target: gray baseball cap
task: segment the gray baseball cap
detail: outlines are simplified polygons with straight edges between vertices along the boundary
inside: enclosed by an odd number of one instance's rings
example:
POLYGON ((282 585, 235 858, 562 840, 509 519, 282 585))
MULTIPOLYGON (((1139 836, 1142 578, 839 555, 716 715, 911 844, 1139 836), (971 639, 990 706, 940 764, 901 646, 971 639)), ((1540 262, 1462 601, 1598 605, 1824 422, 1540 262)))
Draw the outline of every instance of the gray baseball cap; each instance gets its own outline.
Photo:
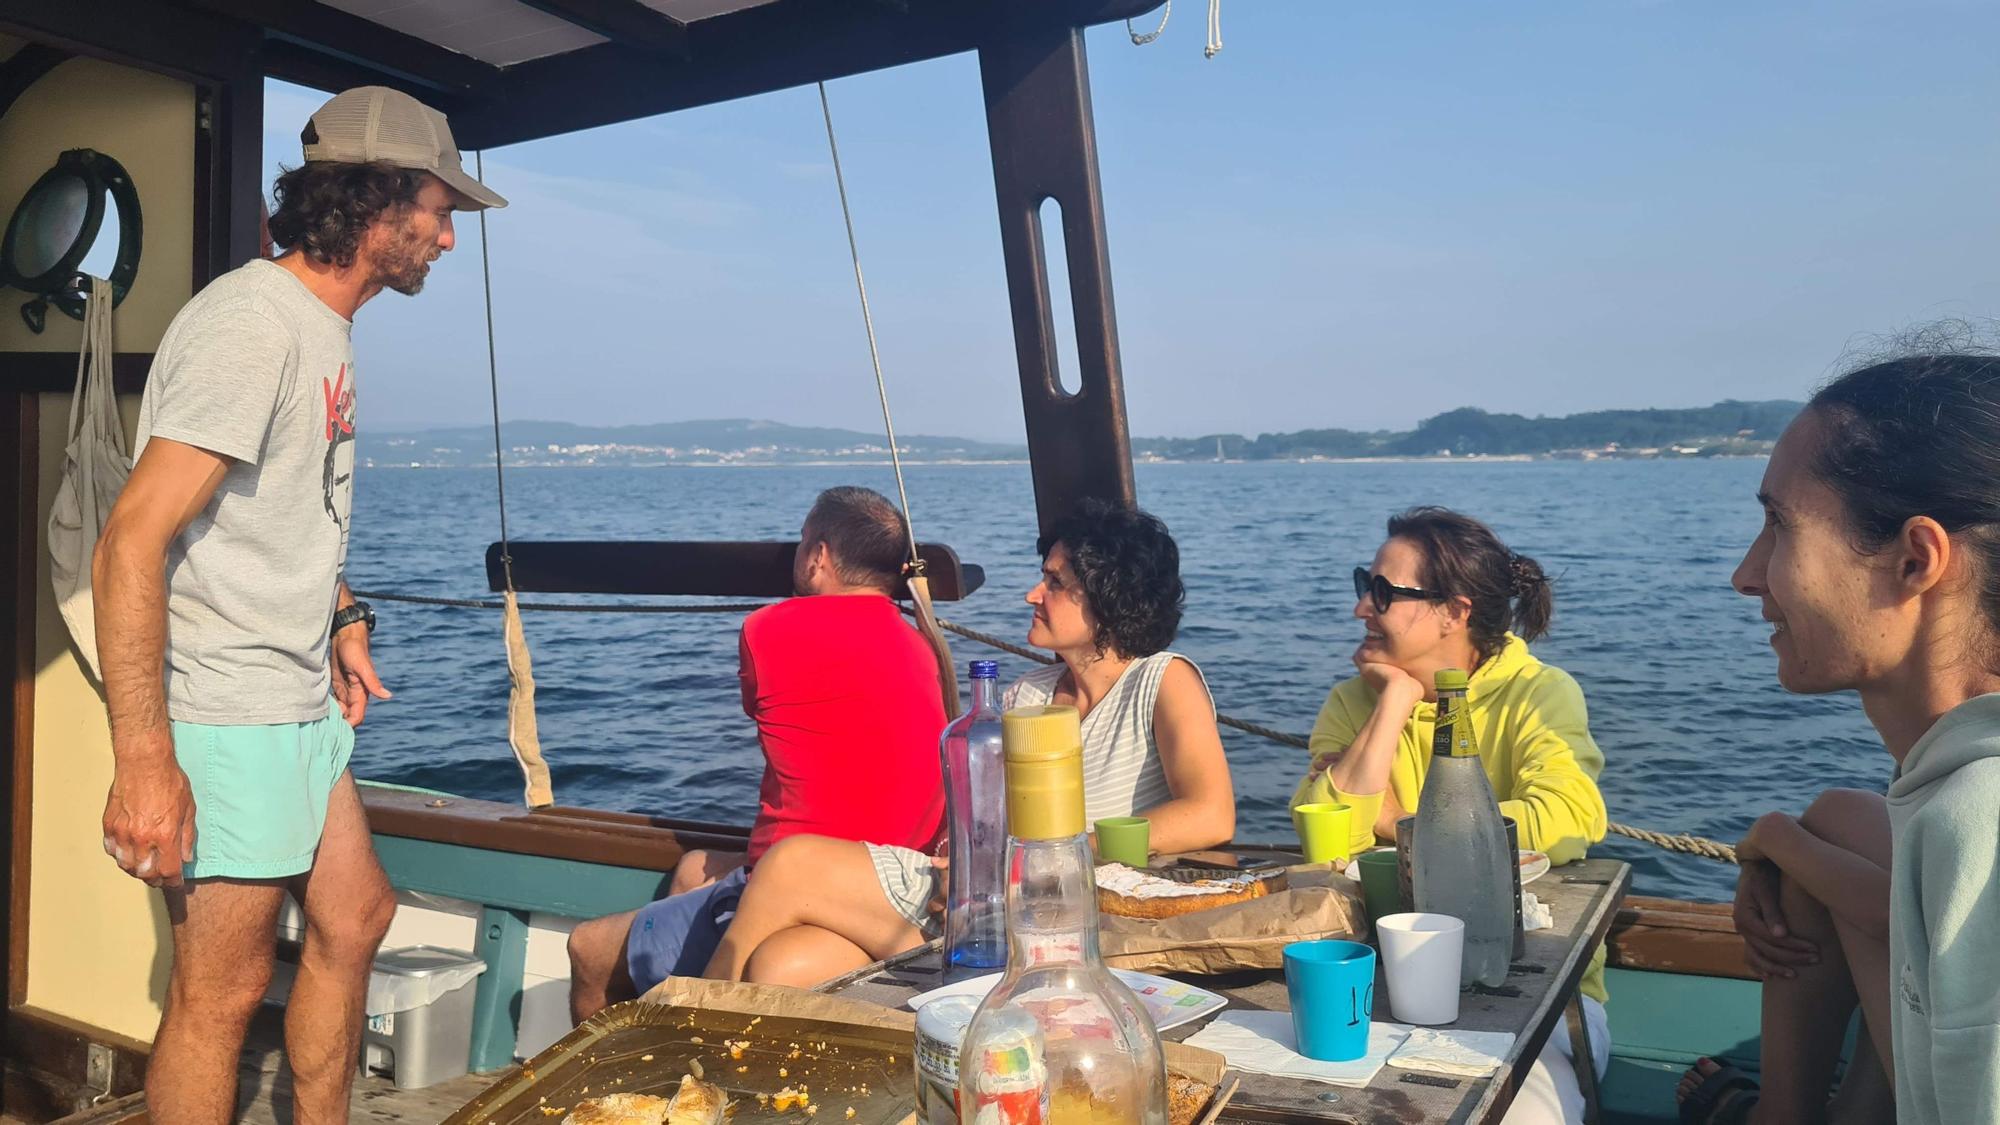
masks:
POLYGON ((466 172, 444 115, 405 93, 387 87, 369 86, 349 89, 333 97, 313 113, 302 134, 304 160, 308 162, 379 163, 433 173, 460 197, 459 211, 506 207, 506 200, 466 172))

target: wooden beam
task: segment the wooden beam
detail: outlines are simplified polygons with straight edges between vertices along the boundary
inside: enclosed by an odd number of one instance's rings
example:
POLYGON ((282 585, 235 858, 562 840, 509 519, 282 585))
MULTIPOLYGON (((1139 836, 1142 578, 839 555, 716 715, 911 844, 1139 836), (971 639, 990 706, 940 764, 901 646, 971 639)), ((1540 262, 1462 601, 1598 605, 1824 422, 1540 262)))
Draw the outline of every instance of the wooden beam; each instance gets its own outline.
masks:
POLYGON ((39 397, 31 393, 0 392, 0 448, 11 445, 14 453, 0 457, 0 637, 12 637, 12 647, 0 659, 5 661, 4 693, 0 695, 0 736, 7 739, 5 758, 0 758, 0 839, 5 839, 10 852, 0 888, 0 910, 5 910, 5 995, 10 1005, 22 1003, 27 987, 32 829, 36 577, 39 549, 39 397))
MULTIPOLYGON (((76 352, 0 352, 0 394, 71 393, 75 387, 77 360, 76 352)), ((118 393, 138 393, 142 391, 153 357, 152 353, 119 352, 113 358, 114 387, 118 393)), ((13 302, 0 296, 0 314, 15 315, 13 302)), ((10 289, 6 296, 17 296, 10 289)))
POLYGON ((974 50, 1013 35, 1019 27, 1069 28, 1120 20, 1159 7, 1157 0, 912 0, 906 11, 890 4, 801 0, 778 1, 687 24, 687 62, 664 68, 656 55, 614 42, 509 66, 497 99, 451 115, 454 134, 464 148, 487 148, 704 105, 974 50))
POLYGON ((373 834, 443 843, 486 851, 670 873, 684 850, 703 847, 742 852, 747 845, 747 829, 717 825, 559 808, 530 811, 515 805, 376 787, 364 784, 359 788, 373 834))
POLYGON ((92 1046, 110 1052, 109 1094, 115 1098, 140 1090, 150 1049, 149 1045, 50 1012, 26 1006, 14 1006, 4 1016, 4 1045, 9 1097, 28 1103, 7 1105, 8 1119, 45 1120, 28 1115, 30 1106, 63 1117, 88 1106, 75 1104, 105 1091, 87 1086, 88 1061, 92 1046))
POLYGON ((371 81, 396 80, 393 84, 460 95, 479 95, 499 88, 501 69, 314 0, 182 0, 193 7, 260 29, 265 39, 290 44, 367 74, 371 81))
POLYGON ((51 3, 46 0, 0 0, 0 32, 31 39, 78 54, 148 69, 190 81, 232 75, 239 70, 243 57, 254 52, 257 38, 253 30, 238 22, 161 0, 92 0, 88 3, 51 3))
POLYGON ((520 0, 525 4, 600 36, 642 50, 665 54, 684 59, 688 56, 687 28, 684 23, 635 0, 520 0))
POLYGON ((1749 980, 1757 979, 1745 961, 1743 940, 1735 929, 1730 904, 1698 903, 1635 896, 1627 901, 1615 920, 1608 941, 1608 965, 1621 968, 1749 980))
MULTIPOLYGON (((523 592, 727 597, 732 598, 782 598, 794 594, 793 561, 798 545, 792 541, 692 541, 670 542, 612 541, 515 541, 510 544, 514 588, 523 592)), ((961 601, 984 583, 983 568, 961 562, 952 547, 921 542, 918 553, 925 563, 934 601, 961 601)), ((503 591, 508 581, 499 542, 487 549, 486 567, 490 590, 503 591)))
POLYGON ((1002 243, 1039 526, 1044 535, 1086 498, 1132 506, 1136 499, 1083 31, 1074 27, 1013 35, 979 51, 1002 243), (1078 360, 1074 394, 1064 391, 1059 375, 1057 320, 1074 325, 1078 360), (1059 205, 1064 257, 1057 261, 1044 239, 1042 208, 1051 199, 1059 205), (1059 269, 1068 278, 1069 307, 1053 307, 1049 277, 1059 269))

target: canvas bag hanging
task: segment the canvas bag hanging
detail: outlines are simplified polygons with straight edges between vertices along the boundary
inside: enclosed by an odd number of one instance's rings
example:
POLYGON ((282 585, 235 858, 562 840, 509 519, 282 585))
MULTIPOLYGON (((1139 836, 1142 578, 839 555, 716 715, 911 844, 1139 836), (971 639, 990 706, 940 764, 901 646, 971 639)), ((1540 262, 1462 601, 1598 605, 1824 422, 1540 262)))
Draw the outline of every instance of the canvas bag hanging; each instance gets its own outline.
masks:
POLYGON ((69 418, 64 464, 48 527, 53 591, 61 614, 91 677, 100 680, 91 585, 92 558, 99 534, 116 498, 128 478, 132 465, 118 412, 112 375, 113 346, 111 285, 100 279, 90 278, 86 303, 83 338, 69 418))

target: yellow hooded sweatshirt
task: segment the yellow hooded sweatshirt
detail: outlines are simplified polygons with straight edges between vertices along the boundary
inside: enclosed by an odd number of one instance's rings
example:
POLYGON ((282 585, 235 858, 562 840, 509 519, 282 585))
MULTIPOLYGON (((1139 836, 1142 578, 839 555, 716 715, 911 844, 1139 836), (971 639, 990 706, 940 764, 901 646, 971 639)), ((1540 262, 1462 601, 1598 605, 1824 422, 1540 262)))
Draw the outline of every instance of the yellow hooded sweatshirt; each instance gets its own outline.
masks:
MULTIPOLYGON (((1516 821, 1520 848, 1544 852, 1556 866, 1585 858, 1588 846, 1606 836, 1608 815, 1596 781, 1603 768, 1603 756, 1589 732, 1586 704, 1580 687, 1565 671, 1535 659, 1524 641, 1509 633, 1500 651, 1471 674, 1467 698, 1480 755, 1502 815, 1516 821)), ((1309 741, 1313 757, 1335 754, 1350 746, 1376 706, 1375 692, 1358 676, 1335 685, 1318 715, 1309 741)), ((1436 703, 1421 700, 1402 730, 1388 784, 1401 808, 1414 814, 1429 769, 1436 703)), ((1297 786, 1292 805, 1331 800, 1351 807, 1351 847, 1355 852, 1377 845, 1374 829, 1384 795, 1342 793, 1322 774, 1297 786)), ((1582 990, 1603 1002, 1600 949, 1582 990)))

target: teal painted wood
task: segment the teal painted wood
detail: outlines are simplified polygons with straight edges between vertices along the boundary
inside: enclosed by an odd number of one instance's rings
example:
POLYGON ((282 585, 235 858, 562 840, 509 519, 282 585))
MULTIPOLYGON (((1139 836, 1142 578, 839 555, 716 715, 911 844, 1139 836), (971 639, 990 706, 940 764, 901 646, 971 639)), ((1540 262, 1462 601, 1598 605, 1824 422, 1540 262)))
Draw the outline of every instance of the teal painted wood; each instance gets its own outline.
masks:
POLYGON ((529 925, 528 912, 487 906, 481 913, 473 952, 485 962, 486 969, 477 980, 468 1065, 474 1074, 500 1069, 513 1064, 517 1041, 529 925))
MULTIPOLYGON (((1600 1090, 1605 1125, 1645 1125, 1678 1120, 1674 1090, 1686 1070, 1701 1056, 1722 1057, 1755 1077, 1761 1058, 1760 1012, 1762 995, 1760 982, 1612 968, 1607 971, 1607 987, 1614 1000, 1609 1006, 1613 1043, 1613 1060, 1600 1090)), ((1850 1026, 1843 1058, 1852 1057, 1858 1020, 1850 1026)))
POLYGON ((1702 1055, 1722 1056, 1737 1062, 1754 1064, 1760 1055, 1761 985, 1754 981, 1618 969, 1607 969, 1606 984, 1612 999, 1609 1007, 1615 1055, 1635 1059, 1682 1062, 1683 1067, 1702 1055))
POLYGON ((374 839, 378 855, 392 883, 398 889, 441 895, 491 906, 579 918, 590 918, 635 909, 663 893, 670 877, 659 872, 498 851, 378 834, 374 839))

